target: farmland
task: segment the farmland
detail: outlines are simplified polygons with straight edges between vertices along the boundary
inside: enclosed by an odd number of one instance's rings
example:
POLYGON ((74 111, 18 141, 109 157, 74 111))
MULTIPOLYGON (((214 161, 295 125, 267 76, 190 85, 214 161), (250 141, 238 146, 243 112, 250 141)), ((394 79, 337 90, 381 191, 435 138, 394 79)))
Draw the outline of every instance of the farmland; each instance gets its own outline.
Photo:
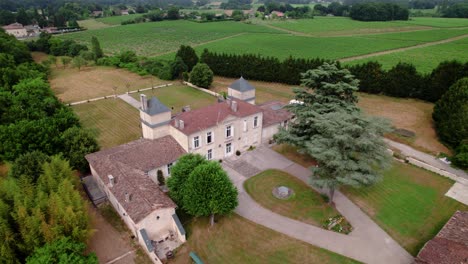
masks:
POLYGON ((124 50, 132 50, 136 52, 140 55, 149 56, 155 56, 159 54, 176 50, 181 44, 188 45, 198 45, 210 41, 217 40, 236 35, 246 33, 274 33, 283 34, 283 32, 261 26, 242 23, 230 22, 206 23, 197 23, 186 21, 164 21, 150 23, 136 24, 85 31, 59 36, 64 39, 74 39, 89 46, 92 36, 99 36, 99 40, 104 50, 107 54, 115 53, 124 50))
POLYGON ((106 24, 111 25, 120 25, 121 23, 121 22, 136 18, 142 16, 142 14, 129 14, 131 15, 113 16, 101 18, 96 19, 96 21, 106 24))
POLYGON ((433 46, 410 50, 401 52, 382 55, 353 61, 345 63, 349 65, 363 63, 369 61, 377 61, 382 64, 384 69, 389 69, 399 62, 411 63, 417 66, 418 71, 425 73, 430 73, 441 61, 448 60, 468 61, 468 38, 464 38, 453 42, 441 44, 433 46))

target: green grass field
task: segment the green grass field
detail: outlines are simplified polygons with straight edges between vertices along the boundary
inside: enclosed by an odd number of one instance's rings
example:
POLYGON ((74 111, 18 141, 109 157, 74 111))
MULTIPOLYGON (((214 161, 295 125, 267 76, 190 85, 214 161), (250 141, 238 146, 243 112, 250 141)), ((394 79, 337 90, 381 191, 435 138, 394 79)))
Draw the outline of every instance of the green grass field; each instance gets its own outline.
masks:
POLYGON ((310 245, 251 222, 235 214, 220 218, 214 226, 209 228, 208 219, 203 217, 197 218, 189 222, 183 220, 183 224, 187 232, 187 242, 177 249, 176 254, 176 258, 171 260, 170 263, 179 264, 188 264, 193 263, 188 255, 192 251, 196 252, 205 263, 242 263, 257 264, 266 263, 273 264, 296 263, 319 263, 330 264, 335 263, 337 264, 360 263, 353 260, 329 251, 310 245))
POLYGON ((113 16, 100 18, 96 19, 99 22, 110 25, 120 25, 121 23, 121 22, 125 21, 139 17, 143 16, 143 14, 129 14, 131 15, 113 16))
POLYGON ((72 108, 79 117, 82 125, 97 134, 100 146, 104 149, 126 143, 141 137, 141 132, 139 116, 138 110, 134 108, 120 99, 107 99, 94 102, 73 106, 72 108))
MULTIPOLYGON (((216 98, 206 93, 204 93, 188 86, 182 85, 174 85, 168 87, 160 88, 143 92, 149 98, 155 96, 164 104, 168 107, 173 109, 173 114, 180 112, 183 106, 190 105, 191 109, 195 109, 215 103, 217 100, 216 98)), ((135 99, 139 100, 139 93, 131 94, 135 99)))
POLYGON ((321 227, 326 220, 340 214, 334 208, 328 205, 318 192, 316 192, 299 179, 285 172, 277 170, 267 170, 249 179, 243 184, 247 192, 257 203, 272 211, 287 217, 309 224, 321 227), (279 186, 285 186, 292 189, 294 192, 293 196, 286 200, 281 200, 272 195, 272 190, 279 186))
POLYGON ((58 37, 65 39, 74 39, 81 43, 90 45, 91 36, 98 36, 101 46, 107 54, 115 53, 124 50, 134 50, 138 55, 149 56, 154 56, 163 53, 177 50, 180 45, 195 45, 232 36, 243 33, 254 33, 258 35, 263 35, 259 33, 273 33, 284 34, 282 32, 262 26, 228 21, 224 22, 208 23, 196 23, 188 21, 164 21, 160 22, 155 22, 112 27, 101 29, 91 30, 62 35, 58 37))
POLYGON ((463 39, 448 43, 405 51, 372 57, 353 61, 345 63, 347 65, 351 65, 363 63, 369 61, 377 61, 382 64, 385 69, 389 69, 399 62, 413 63, 421 73, 430 73, 441 61, 448 60, 458 60, 464 62, 468 62, 468 37, 463 39))
POLYGON ((343 192, 352 200, 357 204, 394 238, 395 240, 412 254, 415 255, 428 240, 432 239, 456 210, 468 210, 468 207, 444 195, 453 184, 453 181, 443 177, 410 165, 400 163, 395 161, 393 168, 386 172, 384 176, 383 181, 371 187, 358 189, 348 188, 343 188, 343 192))
POLYGON ((421 26, 425 26, 439 28, 447 28, 464 27, 468 27, 468 20, 463 18, 442 18, 422 17, 419 17, 415 18, 411 18, 410 20, 406 21, 401 21, 397 22, 397 23, 409 25, 421 26))

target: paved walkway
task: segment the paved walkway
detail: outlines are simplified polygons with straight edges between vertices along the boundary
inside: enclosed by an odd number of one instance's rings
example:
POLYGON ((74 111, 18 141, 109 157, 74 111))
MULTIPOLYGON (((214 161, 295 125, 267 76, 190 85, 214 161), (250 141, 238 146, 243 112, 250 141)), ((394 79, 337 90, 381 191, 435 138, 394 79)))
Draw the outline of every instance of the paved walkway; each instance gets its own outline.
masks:
POLYGON ((252 176, 253 170, 279 169, 285 171, 307 183, 311 171, 289 160, 270 149, 262 146, 253 151, 246 152, 241 157, 223 161, 223 166, 239 191, 239 205, 236 209, 236 213, 252 221, 292 237, 308 243, 366 263, 411 263, 414 258, 399 245, 363 212, 340 192, 335 193, 334 201, 337 209, 352 225, 354 229, 350 234, 344 235, 330 231, 282 216, 260 206, 244 191, 243 184, 248 177, 252 176), (242 163, 249 164, 247 177, 237 171, 246 170, 242 163))
POLYGON ((384 139, 385 141, 390 147, 395 148, 401 151, 403 155, 412 157, 422 161, 428 164, 438 168, 449 172, 468 180, 468 174, 462 170, 456 169, 445 163, 433 156, 420 151, 414 149, 404 144, 399 143, 388 139, 384 139))
POLYGON ((141 103, 137 100, 132 97, 128 94, 123 94, 118 96, 118 98, 119 98, 132 106, 137 109, 139 109, 141 105, 141 103))

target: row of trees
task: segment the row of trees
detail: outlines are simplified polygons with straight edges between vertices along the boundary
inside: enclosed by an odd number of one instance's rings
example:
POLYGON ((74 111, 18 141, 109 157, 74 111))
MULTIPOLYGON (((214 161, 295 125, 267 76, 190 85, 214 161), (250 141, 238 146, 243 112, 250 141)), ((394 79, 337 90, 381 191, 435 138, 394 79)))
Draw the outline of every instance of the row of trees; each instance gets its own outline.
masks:
POLYGON ((288 84, 299 84, 300 78, 300 74, 310 69, 314 69, 326 62, 327 60, 317 58, 315 59, 298 59, 290 57, 282 61, 274 57, 263 57, 259 55, 247 54, 242 55, 211 52, 205 49, 200 58, 201 62, 206 63, 213 71, 215 75, 227 77, 237 78, 240 76, 244 76, 244 78, 263 81, 287 83, 288 84))
POLYGON ((27 58, 28 50, 25 45, 6 33, 0 32, 0 44, 5 38, 11 46, 7 49, 1 49, 9 53, 0 53, 0 73, 2 77, 0 81, 0 142, 0 160, 7 161, 13 161, 21 155, 30 151, 39 150, 49 155, 61 153, 68 159, 73 167, 80 170, 87 171, 87 165, 84 155, 97 150, 98 146, 94 136, 87 131, 82 129, 78 119, 72 110, 62 104, 54 95, 47 81, 48 68, 32 63, 31 57, 27 58))
POLYGON ((355 20, 366 21, 381 21, 404 20, 408 20, 409 16, 409 12, 407 8, 402 7, 399 5, 392 3, 377 3, 369 2, 367 3, 360 3, 352 5, 349 14, 351 18, 355 20))
MULTIPOLYGON (((371 62, 355 65, 348 67, 351 73, 357 77, 360 81, 360 91, 375 94, 384 94, 396 97, 407 97, 416 98, 432 102, 436 102, 448 89, 452 85, 461 78, 468 75, 468 63, 463 64, 456 61, 443 62, 429 74, 425 75, 418 72, 414 65, 404 63, 400 63, 396 65, 389 70, 384 70, 379 62, 371 62)), ((204 50, 200 58, 201 62, 205 63, 213 70, 214 74, 227 77, 237 78, 241 75, 249 79, 273 82, 278 82, 295 85, 300 84, 301 74, 309 69, 316 69, 325 62, 330 62, 319 58, 313 59, 296 59, 291 57, 281 61, 276 58, 250 54, 241 55, 231 54, 220 54, 204 50)), ((342 67, 337 63, 337 67, 342 67)))
POLYGON ((80 44, 73 40, 64 40, 57 38, 53 38, 51 34, 45 33, 44 32, 40 34, 39 39, 33 40, 27 42, 28 48, 32 51, 39 51, 56 56, 67 56, 74 57, 85 51, 88 51, 88 46, 80 44))
POLYGON ((208 161, 202 156, 198 154, 188 154, 181 157, 171 169, 171 176, 167 181, 170 197, 176 202, 178 206, 191 215, 196 216, 210 216, 210 221, 211 227, 214 223, 214 218, 216 214, 221 215, 227 214, 233 211, 238 205, 237 195, 237 191, 227 174, 217 161, 208 161))

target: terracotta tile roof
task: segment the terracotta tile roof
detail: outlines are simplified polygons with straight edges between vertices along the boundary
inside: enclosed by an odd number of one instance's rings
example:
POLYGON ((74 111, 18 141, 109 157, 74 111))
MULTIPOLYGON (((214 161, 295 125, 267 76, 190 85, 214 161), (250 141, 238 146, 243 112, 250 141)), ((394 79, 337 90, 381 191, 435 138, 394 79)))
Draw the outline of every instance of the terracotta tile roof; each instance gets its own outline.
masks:
POLYGON ((190 135, 198 131, 201 131, 214 126, 226 119, 228 116, 243 117, 249 116, 258 113, 262 112, 261 108, 238 99, 233 99, 232 101, 237 103, 237 111, 233 111, 228 103, 226 103, 230 100, 224 102, 220 102, 203 108, 182 113, 176 116, 176 119, 172 120, 171 125, 175 127, 186 135, 190 135), (184 128, 180 130, 180 127, 175 126, 175 121, 180 120, 184 121, 184 128))
POLYGON ((435 238, 426 243, 426 244, 420 252, 415 260, 415 263, 433 264, 455 264, 468 263, 468 212, 457 211, 451 218, 437 235, 435 238))
POLYGON ((109 180, 108 175, 112 175, 115 180, 114 186, 109 188, 118 201, 136 224, 156 209, 165 208, 175 208, 176 204, 147 176, 145 172, 175 161, 182 155, 186 153, 178 143, 170 136, 166 136, 155 140, 141 139, 109 149, 87 155, 86 158, 90 164, 95 170, 104 183, 109 186, 109 180), (131 196, 130 201, 126 201, 126 192, 131 196))
POLYGON ((272 101, 259 105, 263 112, 263 127, 267 127, 274 124, 277 124, 284 121, 288 120, 292 118, 293 114, 288 111, 283 107, 287 104, 285 104, 278 101, 272 101))
POLYGON ((24 28, 22 24, 18 23, 12 23, 14 24, 10 24, 2 27, 4 28, 2 29, 9 30, 22 29, 24 28))

